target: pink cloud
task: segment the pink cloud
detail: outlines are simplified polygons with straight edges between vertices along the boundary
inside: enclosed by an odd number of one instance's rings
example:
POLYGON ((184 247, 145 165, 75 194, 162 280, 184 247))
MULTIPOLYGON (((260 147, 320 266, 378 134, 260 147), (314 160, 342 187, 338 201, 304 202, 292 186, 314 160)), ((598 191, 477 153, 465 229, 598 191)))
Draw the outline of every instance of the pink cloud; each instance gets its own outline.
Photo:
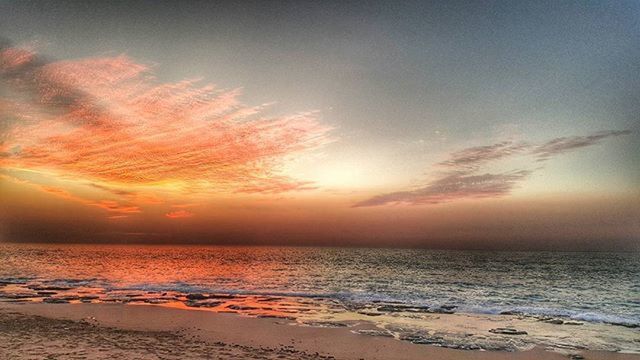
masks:
POLYGON ((51 170, 69 176, 115 184, 151 184, 170 181, 180 182, 192 191, 273 192, 307 189, 306 185, 278 174, 278 169, 292 154, 317 148, 327 143, 329 127, 321 124, 316 112, 304 112, 288 116, 270 117, 261 116, 265 106, 247 106, 239 103, 240 90, 222 90, 190 80, 174 83, 158 83, 151 68, 124 56, 53 62, 46 62, 26 50, 10 48, 0 52, 0 73, 17 92, 29 91, 32 101, 25 103, 19 96, 1 101, 17 103, 8 110, 15 119, 1 147, 0 166, 51 170))

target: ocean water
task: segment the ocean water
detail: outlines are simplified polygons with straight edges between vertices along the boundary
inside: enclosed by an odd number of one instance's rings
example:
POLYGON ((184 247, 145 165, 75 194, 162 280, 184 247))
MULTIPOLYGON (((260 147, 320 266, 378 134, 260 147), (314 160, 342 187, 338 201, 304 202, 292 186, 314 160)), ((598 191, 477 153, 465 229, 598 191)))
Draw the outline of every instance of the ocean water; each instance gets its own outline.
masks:
MULTIPOLYGON (((363 249, 339 248, 100 245, 0 244, 0 298, 27 301, 72 294, 94 294, 81 299, 85 301, 132 301, 142 299, 147 302, 177 300, 199 307, 184 296, 191 294, 219 294, 219 298, 246 297, 263 301, 295 298, 311 307, 323 302, 325 309, 360 309, 383 303, 433 309, 446 309, 457 313, 496 314, 507 311, 526 314, 556 316, 584 321, 621 324, 633 327, 640 325, 640 256, 636 253, 586 253, 447 251, 412 249, 363 249)), ((216 302, 212 307, 226 306, 216 302)))

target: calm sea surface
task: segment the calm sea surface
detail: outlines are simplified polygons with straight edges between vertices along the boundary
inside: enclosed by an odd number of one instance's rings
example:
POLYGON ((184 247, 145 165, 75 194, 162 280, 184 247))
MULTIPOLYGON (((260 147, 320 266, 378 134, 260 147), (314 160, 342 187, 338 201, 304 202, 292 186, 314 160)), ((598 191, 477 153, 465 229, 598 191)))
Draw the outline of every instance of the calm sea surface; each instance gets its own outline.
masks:
POLYGON ((57 290, 78 290, 82 293, 95 293, 104 298, 125 292, 166 295, 170 293, 183 296, 200 293, 305 298, 330 300, 334 306, 359 307, 374 303, 403 304, 436 308, 443 306, 467 313, 498 313, 506 311, 569 317, 586 321, 640 325, 640 256, 636 253, 569 253, 523 252, 438 251, 430 250, 266 247, 159 246, 0 244, 0 297, 19 299, 23 291, 40 291, 42 296, 49 296, 57 290))

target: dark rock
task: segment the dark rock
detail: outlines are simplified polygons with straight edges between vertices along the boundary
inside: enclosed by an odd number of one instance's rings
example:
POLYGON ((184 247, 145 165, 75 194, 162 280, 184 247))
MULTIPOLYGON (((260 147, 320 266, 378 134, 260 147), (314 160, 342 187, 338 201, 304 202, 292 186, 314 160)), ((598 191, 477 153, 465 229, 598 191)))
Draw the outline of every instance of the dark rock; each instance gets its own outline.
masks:
POLYGON ((409 335, 401 337, 401 340, 408 341, 409 341, 415 344, 429 345, 433 345, 442 346, 444 343, 444 339, 440 337, 432 337, 434 338, 425 337, 417 335, 409 335))
POLYGON ((424 338, 420 339, 416 339, 412 341, 411 342, 415 344, 430 345, 436 345, 440 346, 444 344, 444 340, 440 339, 433 339, 424 338))
POLYGON ((489 332, 497 334, 514 335, 525 335, 529 334, 526 331, 518 330, 510 328, 493 328, 495 329, 490 329, 489 332))
POLYGON ((640 325, 636 324, 627 323, 615 322, 610 322, 609 324, 617 326, 621 326, 629 328, 636 328, 640 327, 640 325))
POLYGON ((544 322, 552 324, 555 324, 560 325, 564 323, 564 321, 560 319, 547 319, 549 320, 544 320, 544 322))
POLYGON ((431 313, 446 314, 454 314, 455 312, 455 311, 448 309, 442 308, 438 308, 430 311, 431 313))
POLYGON ((136 297, 140 297, 145 296, 144 294, 132 293, 127 293, 129 294, 125 294, 124 296, 133 298, 136 297))
POLYGON ((30 289, 38 291, 45 290, 45 291, 49 290, 58 291, 65 291, 73 289, 72 287, 60 286, 45 286, 33 285, 27 287, 30 288, 30 289))
POLYGON ((41 300, 45 303, 56 304, 62 304, 69 303, 69 301, 65 299, 61 298, 56 298, 48 297, 41 300))
POLYGON ((194 294, 190 294, 186 295, 186 298, 189 300, 203 300, 208 298, 207 296, 203 294, 196 293, 194 294))
POLYGON ((241 311, 254 310, 258 309, 259 308, 249 306, 239 305, 231 305, 227 307, 229 309, 241 311))
POLYGON ((271 318, 289 320, 296 320, 296 318, 295 317, 279 315, 263 314, 259 314, 261 315, 257 315, 257 318, 271 318))
POLYGON ((161 304, 166 303, 169 301, 162 299, 145 299, 144 301, 145 303, 154 304, 161 304))
POLYGON ((356 331, 358 333, 364 335, 372 336, 389 337, 393 337, 393 334, 385 330, 370 330, 365 329, 356 331))
POLYGON ((0 298, 15 299, 23 299, 37 297, 37 294, 17 293, 2 293, 1 295, 0 293, 0 298))
POLYGON ((520 315, 520 313, 517 313, 519 312, 508 310, 510 311, 503 311, 498 314, 502 315, 520 315))
POLYGON ((429 308, 428 306, 420 306, 400 305, 384 305, 377 308, 377 311, 384 312, 428 312, 429 308))
POLYGON ((220 301, 213 301, 209 300, 201 301, 196 301, 190 300, 192 301, 188 301, 185 303, 187 306, 194 307, 215 307, 220 305, 224 303, 220 301))
POLYGON ((340 322, 324 321, 308 321, 310 322, 305 322, 305 324, 310 326, 317 327, 348 327, 348 324, 340 322))
POLYGON ((43 296, 48 296, 57 294, 57 292, 53 291, 38 291, 37 294, 43 296))
POLYGON ((229 294, 211 294, 207 296, 210 299, 231 299, 239 297, 237 295, 229 294))
POLYGON ((369 312, 361 311, 357 313, 368 316, 380 316, 384 314, 380 313, 374 312, 369 312))

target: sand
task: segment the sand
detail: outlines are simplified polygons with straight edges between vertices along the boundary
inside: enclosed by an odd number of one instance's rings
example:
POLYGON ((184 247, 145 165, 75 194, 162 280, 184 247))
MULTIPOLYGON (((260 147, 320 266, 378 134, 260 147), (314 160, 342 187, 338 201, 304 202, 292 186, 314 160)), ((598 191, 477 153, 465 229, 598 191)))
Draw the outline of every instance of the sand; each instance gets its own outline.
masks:
MULTIPOLYGON (((78 304, 0 303, 0 359, 257 359, 444 359, 523 359, 568 359, 569 356, 547 351, 539 348, 518 352, 468 351, 414 344, 386 337, 362 335, 353 331, 376 329, 365 321, 353 327, 324 328, 299 326, 285 319, 252 318, 229 314, 187 310, 148 305, 140 306, 117 304, 78 304)), ((639 360, 640 355, 585 351, 573 353, 586 359, 639 360)))

